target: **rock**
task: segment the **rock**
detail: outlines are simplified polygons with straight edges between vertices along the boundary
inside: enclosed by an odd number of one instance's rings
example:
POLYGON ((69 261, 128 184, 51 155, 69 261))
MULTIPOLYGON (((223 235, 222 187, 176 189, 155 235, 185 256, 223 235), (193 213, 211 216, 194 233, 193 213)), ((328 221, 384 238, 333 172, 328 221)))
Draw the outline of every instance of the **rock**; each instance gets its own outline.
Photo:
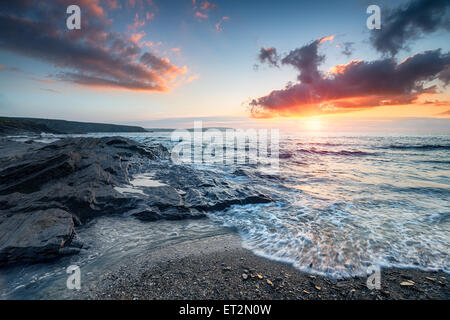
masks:
POLYGON ((400 283, 401 286, 414 286, 414 282, 410 280, 411 281, 405 281, 400 283))
POLYGON ((68 212, 58 209, 51 209, 51 210, 22 213, 17 213, 8 218, 4 215, 0 215, 0 264, 11 263, 19 261, 32 261, 37 259, 50 259, 62 254, 69 254, 79 252, 81 245, 78 240, 74 230, 74 224, 71 216, 68 212))
POLYGON ((243 280, 247 280, 248 279, 248 275, 244 273, 242 275, 243 280))
POLYGON ((233 269, 229 266, 225 267, 222 269, 225 271, 230 271, 233 269))
POLYGON ((257 278, 259 279, 263 279, 263 276, 261 274, 257 274, 257 278))
POLYGON ((266 281, 268 285, 273 286, 273 282, 268 279, 266 281))
POLYGON ((78 252, 80 246, 74 228, 102 215, 116 214, 135 217, 147 221, 153 221, 161 219, 174 220, 205 217, 205 212, 225 209, 233 205, 270 202, 272 199, 244 181, 230 183, 218 173, 212 171, 195 169, 188 165, 181 165, 172 163, 167 149, 160 144, 146 145, 121 137, 108 137, 106 138, 67 138, 45 145, 31 145, 5 140, 0 143, 0 222, 1 255, 10 261, 46 259, 51 256, 78 252), (51 218, 43 213, 52 215, 54 226, 48 229, 45 223, 38 227, 26 222, 51 218), (74 240, 70 248, 67 243, 56 250, 53 245, 68 237, 69 233, 74 240), (14 147, 19 151, 8 154, 7 150, 14 147), (45 234, 43 245, 38 243, 45 234), (5 239, 16 239, 9 244, 5 239), (19 245, 12 243, 20 238, 19 245))
POLYGON ((316 285, 316 287, 315 285, 316 290, 321 291, 321 287, 316 285))

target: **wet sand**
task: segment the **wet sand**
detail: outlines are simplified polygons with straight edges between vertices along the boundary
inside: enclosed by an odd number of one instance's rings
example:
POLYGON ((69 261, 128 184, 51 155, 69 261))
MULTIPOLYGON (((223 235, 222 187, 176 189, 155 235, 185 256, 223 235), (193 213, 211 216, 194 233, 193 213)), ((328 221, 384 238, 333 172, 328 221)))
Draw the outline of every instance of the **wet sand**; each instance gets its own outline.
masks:
POLYGON ((298 271, 288 264, 272 261, 257 256, 248 250, 242 248, 239 238, 235 233, 178 244, 153 250, 144 258, 128 261, 95 281, 85 285, 77 295, 77 299, 122 299, 126 300, 153 299, 286 299, 306 300, 313 299, 335 300, 358 299, 382 300, 389 299, 441 299, 446 300, 450 299, 449 282, 449 275, 442 272, 429 272, 411 269, 400 269, 392 268, 381 270, 381 290, 371 290, 366 286, 367 277, 358 277, 347 279, 335 279, 317 276, 298 271))

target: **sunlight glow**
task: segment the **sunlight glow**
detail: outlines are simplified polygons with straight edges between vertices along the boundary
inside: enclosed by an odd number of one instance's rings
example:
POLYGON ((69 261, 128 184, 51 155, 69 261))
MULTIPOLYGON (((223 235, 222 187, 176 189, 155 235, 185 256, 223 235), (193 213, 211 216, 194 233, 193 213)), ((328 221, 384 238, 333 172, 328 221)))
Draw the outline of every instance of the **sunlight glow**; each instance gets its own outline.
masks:
POLYGON ((322 123, 320 119, 321 118, 308 118, 310 119, 305 119, 304 125, 305 129, 312 131, 317 131, 322 129, 322 123))

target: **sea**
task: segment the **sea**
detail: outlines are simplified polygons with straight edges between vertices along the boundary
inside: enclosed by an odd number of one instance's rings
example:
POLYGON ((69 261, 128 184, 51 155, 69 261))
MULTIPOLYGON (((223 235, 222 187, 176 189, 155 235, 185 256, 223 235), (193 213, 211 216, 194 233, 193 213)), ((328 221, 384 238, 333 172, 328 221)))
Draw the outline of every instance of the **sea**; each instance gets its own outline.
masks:
MULTIPOLYGON (((146 253, 153 248, 232 232, 239 235, 244 247, 265 258, 287 263, 304 272, 336 278, 344 278, 367 275, 373 266, 381 268, 397 267, 450 272, 450 134, 435 136, 356 134, 328 134, 280 133, 278 169, 274 170, 263 163, 224 164, 215 162, 195 163, 182 163, 200 170, 213 170, 231 181, 238 179, 252 185, 273 198, 274 202, 266 204, 236 205, 223 211, 209 212, 207 218, 198 220, 145 222, 129 217, 118 215, 98 218, 79 228, 78 235, 90 247, 79 254, 44 263, 26 264, 0 269, 0 299, 52 299, 71 298, 71 293, 66 288, 66 268, 70 265, 79 265, 84 279, 96 279, 102 274, 117 267, 121 262, 146 253)), ((161 143, 171 150, 177 143, 171 139, 171 131, 165 130, 145 133, 111 133, 75 135, 93 137, 119 135, 144 143, 161 143)), ((62 135, 41 135, 32 139, 47 143, 66 137, 62 135)), ((31 137, 10 137, 20 141, 31 137)))

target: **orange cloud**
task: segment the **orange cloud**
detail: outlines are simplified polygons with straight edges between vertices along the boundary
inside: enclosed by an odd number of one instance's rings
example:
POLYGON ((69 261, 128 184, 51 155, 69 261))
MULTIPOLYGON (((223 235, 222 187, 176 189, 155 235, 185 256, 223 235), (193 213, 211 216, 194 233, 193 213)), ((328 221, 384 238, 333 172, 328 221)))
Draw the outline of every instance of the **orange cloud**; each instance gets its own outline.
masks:
MULTIPOLYGON (((102 88, 111 88, 144 91, 167 91, 174 87, 177 79, 183 79, 188 72, 187 66, 178 67, 167 58, 158 56, 154 53, 144 52, 141 42, 146 32, 134 32, 130 35, 120 33, 109 30, 110 22, 105 11, 99 5, 99 1, 93 0, 81 0, 77 2, 83 9, 82 29, 76 32, 66 32, 65 26, 53 19, 54 12, 65 12, 67 5, 72 0, 61 0, 48 2, 45 6, 40 5, 40 0, 27 0, 27 5, 19 12, 8 6, 4 8, 0 17, 0 41, 3 50, 43 61, 57 68, 58 72, 50 77, 54 80, 64 81, 89 87, 102 88)), ((142 24, 137 14, 134 22, 139 22, 138 26, 142 24)), ((2 65, 2 71, 13 70, 2 65)), ((114 5, 112 1, 104 5, 114 5)))
POLYGON ((145 32, 143 31, 141 31, 141 32, 133 34, 130 36, 130 40, 135 43, 138 43, 140 39, 144 36, 145 36, 145 32))
POLYGON ((318 53, 319 46, 333 38, 329 36, 318 39, 307 45, 291 51, 281 59, 275 48, 266 49, 262 47, 259 58, 261 62, 266 62, 272 65, 290 65, 298 70, 298 83, 290 83, 284 89, 274 90, 265 96, 253 99, 248 104, 252 116, 256 118, 266 118, 280 116, 305 116, 347 112, 383 106, 406 105, 416 103, 418 98, 423 95, 433 95, 438 93, 440 86, 436 84, 430 86, 430 81, 437 80, 445 85, 449 83, 448 71, 450 67, 450 52, 442 53, 441 49, 426 51, 412 56, 398 63, 391 57, 373 61, 353 60, 347 64, 334 66, 327 74, 322 72, 317 68, 326 58, 318 53))

